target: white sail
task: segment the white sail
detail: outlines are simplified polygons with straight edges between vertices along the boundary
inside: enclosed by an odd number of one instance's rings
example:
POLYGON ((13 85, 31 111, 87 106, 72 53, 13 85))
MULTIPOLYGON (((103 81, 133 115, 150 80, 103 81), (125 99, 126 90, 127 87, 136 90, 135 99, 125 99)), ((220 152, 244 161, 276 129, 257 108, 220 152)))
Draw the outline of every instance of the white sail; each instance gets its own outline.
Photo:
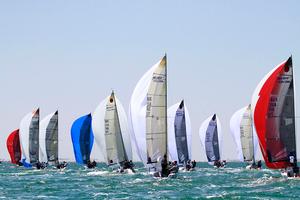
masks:
MULTIPOLYGON (((201 125, 199 131, 200 140, 204 150, 207 154, 206 145, 206 135, 209 125, 209 124, 212 119, 214 115, 212 115, 206 119, 201 125)), ((217 115, 216 117, 217 129, 218 141, 218 145, 219 155, 221 159, 222 157, 222 133, 221 124, 219 119, 217 115)))
POLYGON ((151 80, 147 94, 146 124, 146 134, 147 156, 148 162, 156 162, 160 159, 162 159, 164 155, 167 155, 167 94, 167 74, 166 57, 164 57, 157 68, 154 70, 152 80, 151 80))
POLYGON ((241 139, 242 149, 245 162, 246 161, 255 161, 254 154, 254 144, 252 126, 252 125, 251 106, 249 105, 243 114, 240 125, 241 139))
POLYGON ((40 127, 39 146, 39 161, 42 162, 48 163, 48 161, 52 163, 50 164, 57 163, 58 161, 58 113, 57 111, 55 112, 50 114, 45 117, 40 123, 40 127))
POLYGON ((138 82, 135 88, 131 97, 131 99, 129 107, 129 118, 131 126, 132 132, 132 137, 133 142, 136 146, 136 148, 138 155, 140 159, 144 164, 146 167, 147 163, 147 158, 146 135, 146 119, 145 121, 146 116, 147 94, 150 83, 151 82, 152 76, 155 70, 160 64, 162 60, 160 60, 160 61, 150 68, 143 76, 138 82))
POLYGON ((235 143, 237 148, 236 150, 238 158, 239 161, 243 162, 244 160, 244 158, 242 148, 241 139, 240 126, 242 118, 243 115, 247 107, 243 107, 243 108, 239 110, 234 113, 230 120, 230 129, 232 134, 234 138, 235 143))
POLYGON ((20 137, 20 141, 22 152, 22 161, 28 164, 34 164, 38 161, 39 155, 39 109, 29 113, 21 120, 20 127, 20 131, 19 133, 20 137))
MULTIPOLYGON (((174 125, 175 121, 176 113, 181 103, 180 101, 169 108, 168 109, 168 148, 170 159, 174 161, 176 160, 179 164, 178 150, 177 149, 175 133, 175 127, 174 125)), ((188 156, 190 160, 191 158, 191 148, 192 138, 191 123, 188 110, 185 104, 184 106, 185 117, 186 133, 186 137, 188 149, 188 156)))
POLYGON ((251 106, 249 105, 235 112, 231 118, 230 122, 230 126, 231 132, 234 138, 235 143, 237 147, 238 160, 243 161, 250 161, 254 159, 258 148, 258 140, 256 132, 253 126, 252 115, 251 106))
MULTIPOLYGON (((99 155, 95 151, 95 146, 98 146, 105 161, 108 163, 108 158, 106 150, 107 149, 105 135, 105 120, 106 106, 107 102, 109 102, 111 96, 108 96, 101 102, 93 113, 92 128, 94 136, 94 145, 93 149, 92 150, 91 157, 99 159, 99 155)), ((121 103, 118 99, 119 98, 115 97, 116 105, 118 113, 119 121, 124 145, 128 159, 128 160, 132 160, 132 150, 131 145, 130 132, 128 126, 127 117, 124 109, 121 103)))

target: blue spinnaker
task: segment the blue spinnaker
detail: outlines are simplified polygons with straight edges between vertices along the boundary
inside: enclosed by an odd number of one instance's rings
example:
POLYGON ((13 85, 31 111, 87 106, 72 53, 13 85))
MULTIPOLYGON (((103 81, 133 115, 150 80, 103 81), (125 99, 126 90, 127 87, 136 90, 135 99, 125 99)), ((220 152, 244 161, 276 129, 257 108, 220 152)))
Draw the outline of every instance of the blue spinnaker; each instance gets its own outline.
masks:
POLYGON ((83 116, 74 121, 71 128, 71 134, 73 146, 74 153, 76 161, 79 164, 87 164, 87 161, 91 160, 90 159, 90 154, 92 149, 94 138, 91 126, 92 118, 91 114, 90 114, 83 116))

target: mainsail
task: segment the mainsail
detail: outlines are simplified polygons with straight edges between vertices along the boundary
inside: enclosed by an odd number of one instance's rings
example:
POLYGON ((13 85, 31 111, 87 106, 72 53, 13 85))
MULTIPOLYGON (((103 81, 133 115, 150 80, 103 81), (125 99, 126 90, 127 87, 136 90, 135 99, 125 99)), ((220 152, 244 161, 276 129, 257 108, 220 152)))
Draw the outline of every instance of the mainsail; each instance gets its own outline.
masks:
POLYGON ((212 115, 214 116, 211 116, 204 121, 201 125, 199 131, 200 140, 205 151, 207 156, 208 162, 212 162, 217 161, 221 159, 221 149, 222 145, 221 130, 221 125, 219 120, 216 114, 212 115))
POLYGON ((127 121, 127 117, 124 109, 121 103, 117 98, 113 91, 112 94, 104 99, 99 105, 96 109, 93 115, 92 127, 96 143, 100 148, 105 161, 109 165, 114 164, 121 163, 126 160, 132 160, 132 152, 128 125, 127 121))
POLYGON ((51 114, 50 114, 43 119, 40 124, 40 144, 39 161, 51 164, 58 164, 58 111, 55 112, 51 114))
MULTIPOLYGON (((156 64, 149 69, 142 77, 138 82, 135 88, 131 97, 129 112, 129 118, 131 125, 133 135, 132 139, 136 145, 137 152, 140 158, 143 162, 146 167, 147 165, 147 151, 148 145, 153 147, 150 141, 148 142, 151 137, 152 133, 148 129, 150 129, 150 124, 147 122, 147 140, 146 137, 146 106, 147 108, 147 121, 149 121, 151 121, 151 115, 149 111, 151 110, 156 112, 156 109, 152 110, 150 103, 154 100, 156 101, 159 99, 153 99, 151 98, 147 99, 148 95, 148 90, 151 84, 153 88, 153 83, 151 83, 153 79, 153 75, 157 74, 157 69, 166 68, 166 56, 156 64)), ((166 137, 166 131, 161 133, 162 139, 166 137)), ((163 150, 159 154, 164 155, 162 154, 166 152, 166 148, 159 148, 163 150)), ((166 126, 165 121, 161 119, 157 121, 162 121, 162 126, 166 126)), ((164 82, 166 81, 166 74, 159 77, 165 79, 164 82)), ((162 141, 162 145, 166 146, 166 141, 162 141)), ((167 100, 163 100, 165 104, 167 100)), ((152 153, 148 153, 148 155, 152 155, 152 153)), ((152 161, 155 161, 155 156, 153 159, 152 161)), ((158 78, 156 75, 154 79, 158 78)), ((161 113, 166 115, 168 113, 161 113)), ((160 129, 163 129, 160 125, 160 129)), ((159 85, 164 85, 163 83, 159 85)), ((157 141, 157 138, 154 139, 157 141)), ((165 93, 167 92, 165 89, 165 93)), ((162 115, 159 117, 163 117, 162 115)))
POLYGON ((276 67, 263 78, 257 87, 252 97, 253 115, 254 122, 263 156, 267 167, 275 169, 284 168, 291 166, 290 159, 292 156, 296 159, 295 117, 294 86, 294 85, 292 58, 290 58, 276 67))
POLYGON ((75 158, 77 163, 82 164, 87 164, 87 163, 90 159, 90 155, 93 145, 94 138, 91 126, 92 119, 91 114, 90 114, 83 116, 74 121, 71 128, 71 134, 75 158))
POLYGON ((26 115, 22 120, 20 124, 20 131, 19 131, 21 147, 22 151, 22 161, 25 167, 28 166, 33 165, 37 163, 39 158, 39 109, 37 109, 37 110, 26 115))
POLYGON ((18 164, 21 159, 21 150, 19 136, 19 129, 17 129, 10 134, 7 139, 7 148, 11 159, 11 163, 16 164, 18 164))
POLYGON ((230 129, 237 147, 238 159, 241 161, 255 161, 255 154, 257 150, 258 144, 258 142, 256 134, 253 128, 252 118, 251 105, 249 105, 239 110, 234 113, 230 120, 230 129))
POLYGON ((146 133, 147 155, 147 159, 148 163, 155 162, 159 161, 157 159, 162 159, 164 155, 167 155, 167 68, 166 55, 161 61, 158 67, 154 70, 147 94, 146 120, 146 133))
POLYGON ((192 140, 191 124, 188 111, 185 105, 183 99, 182 101, 172 106, 168 109, 168 149, 171 160, 176 160, 178 163, 183 164, 187 162, 187 161, 191 159, 191 144, 192 140))

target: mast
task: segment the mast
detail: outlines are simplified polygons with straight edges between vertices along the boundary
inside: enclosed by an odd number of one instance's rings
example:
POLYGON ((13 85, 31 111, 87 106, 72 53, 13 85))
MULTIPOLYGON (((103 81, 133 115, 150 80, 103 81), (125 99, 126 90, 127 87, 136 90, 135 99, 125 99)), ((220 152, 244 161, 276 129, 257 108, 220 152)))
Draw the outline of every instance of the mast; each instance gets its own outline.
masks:
MULTIPOLYGON (((168 141, 167 143, 168 139, 167 141, 168 136, 167 115, 167 104, 168 106, 167 99, 168 90, 167 87, 168 89, 167 78, 167 55, 165 52, 165 80, 166 84, 165 93, 165 123, 166 137, 165 144, 166 150, 165 148, 166 155, 168 151, 168 145, 167 147, 168 143, 167 145, 168 141)), ((168 161, 168 157, 167 155, 167 159, 168 161)))
POLYGON ((297 129, 296 114, 297 111, 296 106, 296 87, 294 75, 294 67, 292 63, 292 54, 289 59, 291 63, 292 67, 292 75, 294 95, 294 114, 293 118, 294 116, 295 128, 295 148, 296 146, 295 151, 295 163, 297 167, 297 141, 296 143, 297 139, 297 129))
POLYGON ((255 164, 255 153, 254 138, 254 134, 253 129, 254 131, 253 126, 252 111, 251 112, 252 107, 251 109, 251 104, 249 104, 250 111, 250 115, 251 129, 252 137, 252 141, 253 149, 252 147, 253 153, 252 163, 255 164))

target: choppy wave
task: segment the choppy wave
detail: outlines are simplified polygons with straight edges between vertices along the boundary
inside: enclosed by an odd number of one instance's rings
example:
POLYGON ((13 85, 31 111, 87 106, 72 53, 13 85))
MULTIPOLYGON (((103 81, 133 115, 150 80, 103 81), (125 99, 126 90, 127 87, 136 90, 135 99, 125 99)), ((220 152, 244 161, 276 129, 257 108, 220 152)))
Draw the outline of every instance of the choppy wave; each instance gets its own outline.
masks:
POLYGON ((88 169, 73 163, 69 164, 67 169, 63 170, 57 170, 52 168, 43 170, 32 170, 14 166, 8 163, 0 163, 0 198, 17 199, 109 199, 170 199, 177 198, 184 199, 188 198, 197 199, 268 199, 285 199, 298 198, 300 194, 300 179, 290 179, 281 176, 280 171, 266 169, 260 170, 246 170, 242 164, 236 163, 230 163, 228 168, 222 169, 216 169, 202 162, 196 171, 188 172, 181 171, 176 178, 155 179, 148 174, 141 164, 137 164, 137 173, 133 174, 120 174, 116 173, 102 165, 94 169, 88 169))

